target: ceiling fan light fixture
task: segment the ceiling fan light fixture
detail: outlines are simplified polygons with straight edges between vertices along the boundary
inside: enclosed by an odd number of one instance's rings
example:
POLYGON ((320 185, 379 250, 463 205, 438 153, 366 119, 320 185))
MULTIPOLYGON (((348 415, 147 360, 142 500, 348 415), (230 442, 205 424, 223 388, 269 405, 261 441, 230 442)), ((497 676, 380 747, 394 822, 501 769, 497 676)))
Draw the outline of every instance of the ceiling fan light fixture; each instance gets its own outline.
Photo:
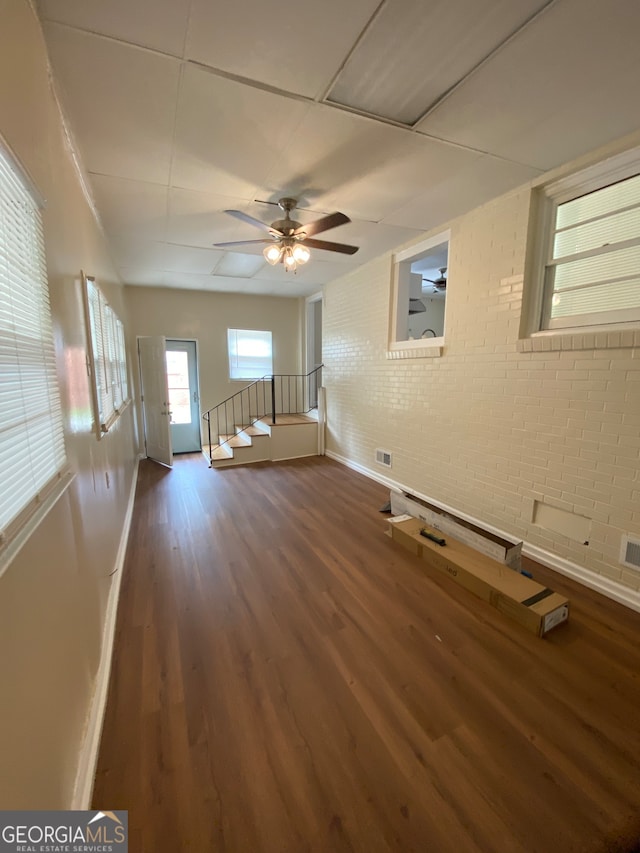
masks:
POLYGON ((298 264, 305 264, 310 258, 310 252, 308 248, 300 243, 294 246, 292 253, 295 260, 298 264))
POLYGON ((297 262, 294 253, 293 249, 289 246, 284 248, 282 255, 282 261, 285 267, 285 271, 290 271, 295 272, 297 268, 297 262))
POLYGON ((281 261, 283 255, 283 251, 282 247, 275 243, 266 247, 263 251, 263 255, 269 264, 274 265, 274 266, 281 261))
POLYGON ((228 209, 226 213, 241 221, 259 228, 269 234, 269 238, 222 242, 213 244, 218 248, 227 248, 256 243, 269 244, 263 251, 264 258, 272 266, 282 263, 286 271, 296 271, 298 265, 306 264, 311 259, 311 252, 305 244, 306 240, 315 248, 351 255, 358 251, 358 247, 345 244, 315 239, 314 235, 351 222, 350 218, 341 212, 332 213, 304 225, 291 217, 291 212, 297 205, 296 198, 284 197, 279 200, 278 204, 285 213, 284 218, 268 224, 240 210, 228 209))

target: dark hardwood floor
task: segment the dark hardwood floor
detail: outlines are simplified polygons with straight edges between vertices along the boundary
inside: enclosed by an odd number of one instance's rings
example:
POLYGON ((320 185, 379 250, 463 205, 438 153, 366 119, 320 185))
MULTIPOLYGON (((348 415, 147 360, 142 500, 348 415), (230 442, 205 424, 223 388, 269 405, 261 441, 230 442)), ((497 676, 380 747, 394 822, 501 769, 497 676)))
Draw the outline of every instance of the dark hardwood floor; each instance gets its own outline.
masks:
POLYGON ((387 489, 324 457, 211 471, 199 454, 179 459, 171 472, 148 461, 142 462, 119 611, 112 676, 94 795, 95 808, 128 809, 132 852, 223 851, 227 853, 327 852, 506 853, 628 853, 640 835, 640 616, 542 567, 533 567, 535 578, 570 597, 571 620, 541 641, 383 536, 387 518, 377 511, 389 497, 387 489))

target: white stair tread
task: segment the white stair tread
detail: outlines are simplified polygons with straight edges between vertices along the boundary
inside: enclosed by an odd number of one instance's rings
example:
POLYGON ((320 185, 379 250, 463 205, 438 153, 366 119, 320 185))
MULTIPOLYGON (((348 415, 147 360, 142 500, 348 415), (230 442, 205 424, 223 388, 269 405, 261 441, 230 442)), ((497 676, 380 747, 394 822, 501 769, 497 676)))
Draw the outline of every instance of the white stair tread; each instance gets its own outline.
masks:
POLYGON ((240 433, 245 434, 252 437, 267 436, 268 435, 265 430, 259 427, 254 425, 242 427, 237 424, 236 428, 240 433))
POLYGON ((220 439, 222 444, 233 448, 237 448, 245 446, 251 446, 252 442, 250 436, 241 434, 227 435, 220 434, 220 439))
POLYGON ((211 460, 224 460, 228 459, 233 458, 233 449, 225 445, 214 445, 211 450, 211 460))
POLYGON ((304 413, 299 413, 295 414, 276 414, 276 423, 272 424, 270 414, 260 420, 261 423, 265 424, 270 428, 276 427, 282 425, 290 425, 312 423, 317 424, 317 419, 304 413))

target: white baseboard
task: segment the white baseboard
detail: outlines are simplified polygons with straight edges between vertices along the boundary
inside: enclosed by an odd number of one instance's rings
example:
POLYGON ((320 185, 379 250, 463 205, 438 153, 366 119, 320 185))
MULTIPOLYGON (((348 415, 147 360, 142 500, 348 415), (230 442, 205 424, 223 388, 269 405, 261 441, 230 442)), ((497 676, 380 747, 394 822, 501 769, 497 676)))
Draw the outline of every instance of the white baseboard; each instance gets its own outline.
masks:
MULTIPOLYGON (((390 488, 399 491, 410 491, 385 475, 354 462, 326 448, 325 455, 354 470, 390 488)), ((422 497, 414 491, 412 493, 422 497)))
POLYGON ((127 508, 112 577, 112 581, 108 599, 102 640, 101 655, 86 729, 80 752, 72 801, 70 805, 70 810, 85 810, 90 808, 107 699, 115 634, 117 611, 125 557, 133 512, 139 463, 142 456, 137 456, 135 464, 127 508))
POLYGON ((305 453, 293 456, 276 457, 272 457, 269 461, 277 462, 278 461, 286 461, 298 459, 305 458, 313 457, 319 455, 317 452, 313 452, 309 453, 305 453))
POLYGON ((568 560, 529 543, 523 541, 523 554, 560 573, 571 578, 584 585, 640 613, 640 592, 631 589, 607 577, 589 571, 583 567, 568 560))
MULTIPOLYGON (((523 554, 552 569, 640 613, 640 592, 629 588, 614 580, 590 571, 581 566, 530 543, 523 541, 523 554)), ((392 489, 409 493, 456 515, 461 518, 504 538, 514 539, 513 534, 488 524, 482 520, 462 512, 414 489, 397 482, 382 474, 352 461, 330 450, 326 450, 326 455, 344 465, 392 489)))

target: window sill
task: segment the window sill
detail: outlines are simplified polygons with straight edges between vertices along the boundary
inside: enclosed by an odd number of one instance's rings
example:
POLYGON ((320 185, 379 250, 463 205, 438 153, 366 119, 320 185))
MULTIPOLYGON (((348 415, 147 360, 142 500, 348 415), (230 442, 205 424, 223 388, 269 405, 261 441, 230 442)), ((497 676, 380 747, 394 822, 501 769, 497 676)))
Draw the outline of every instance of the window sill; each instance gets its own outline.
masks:
POLYGON ((131 403, 131 397, 129 397, 124 401, 122 402, 119 408, 114 410, 105 423, 100 424, 100 428, 95 432, 99 441, 106 436, 131 403))
POLYGON ((442 356, 444 347, 444 338, 440 337, 421 340, 407 341, 400 341, 391 343, 386 353, 386 359, 438 358, 442 356))
POLYGON ((640 327, 620 329, 619 325, 597 326, 560 330, 547 330, 534 333, 529 337, 517 341, 517 352, 541 352, 633 348, 640 347, 640 327))

